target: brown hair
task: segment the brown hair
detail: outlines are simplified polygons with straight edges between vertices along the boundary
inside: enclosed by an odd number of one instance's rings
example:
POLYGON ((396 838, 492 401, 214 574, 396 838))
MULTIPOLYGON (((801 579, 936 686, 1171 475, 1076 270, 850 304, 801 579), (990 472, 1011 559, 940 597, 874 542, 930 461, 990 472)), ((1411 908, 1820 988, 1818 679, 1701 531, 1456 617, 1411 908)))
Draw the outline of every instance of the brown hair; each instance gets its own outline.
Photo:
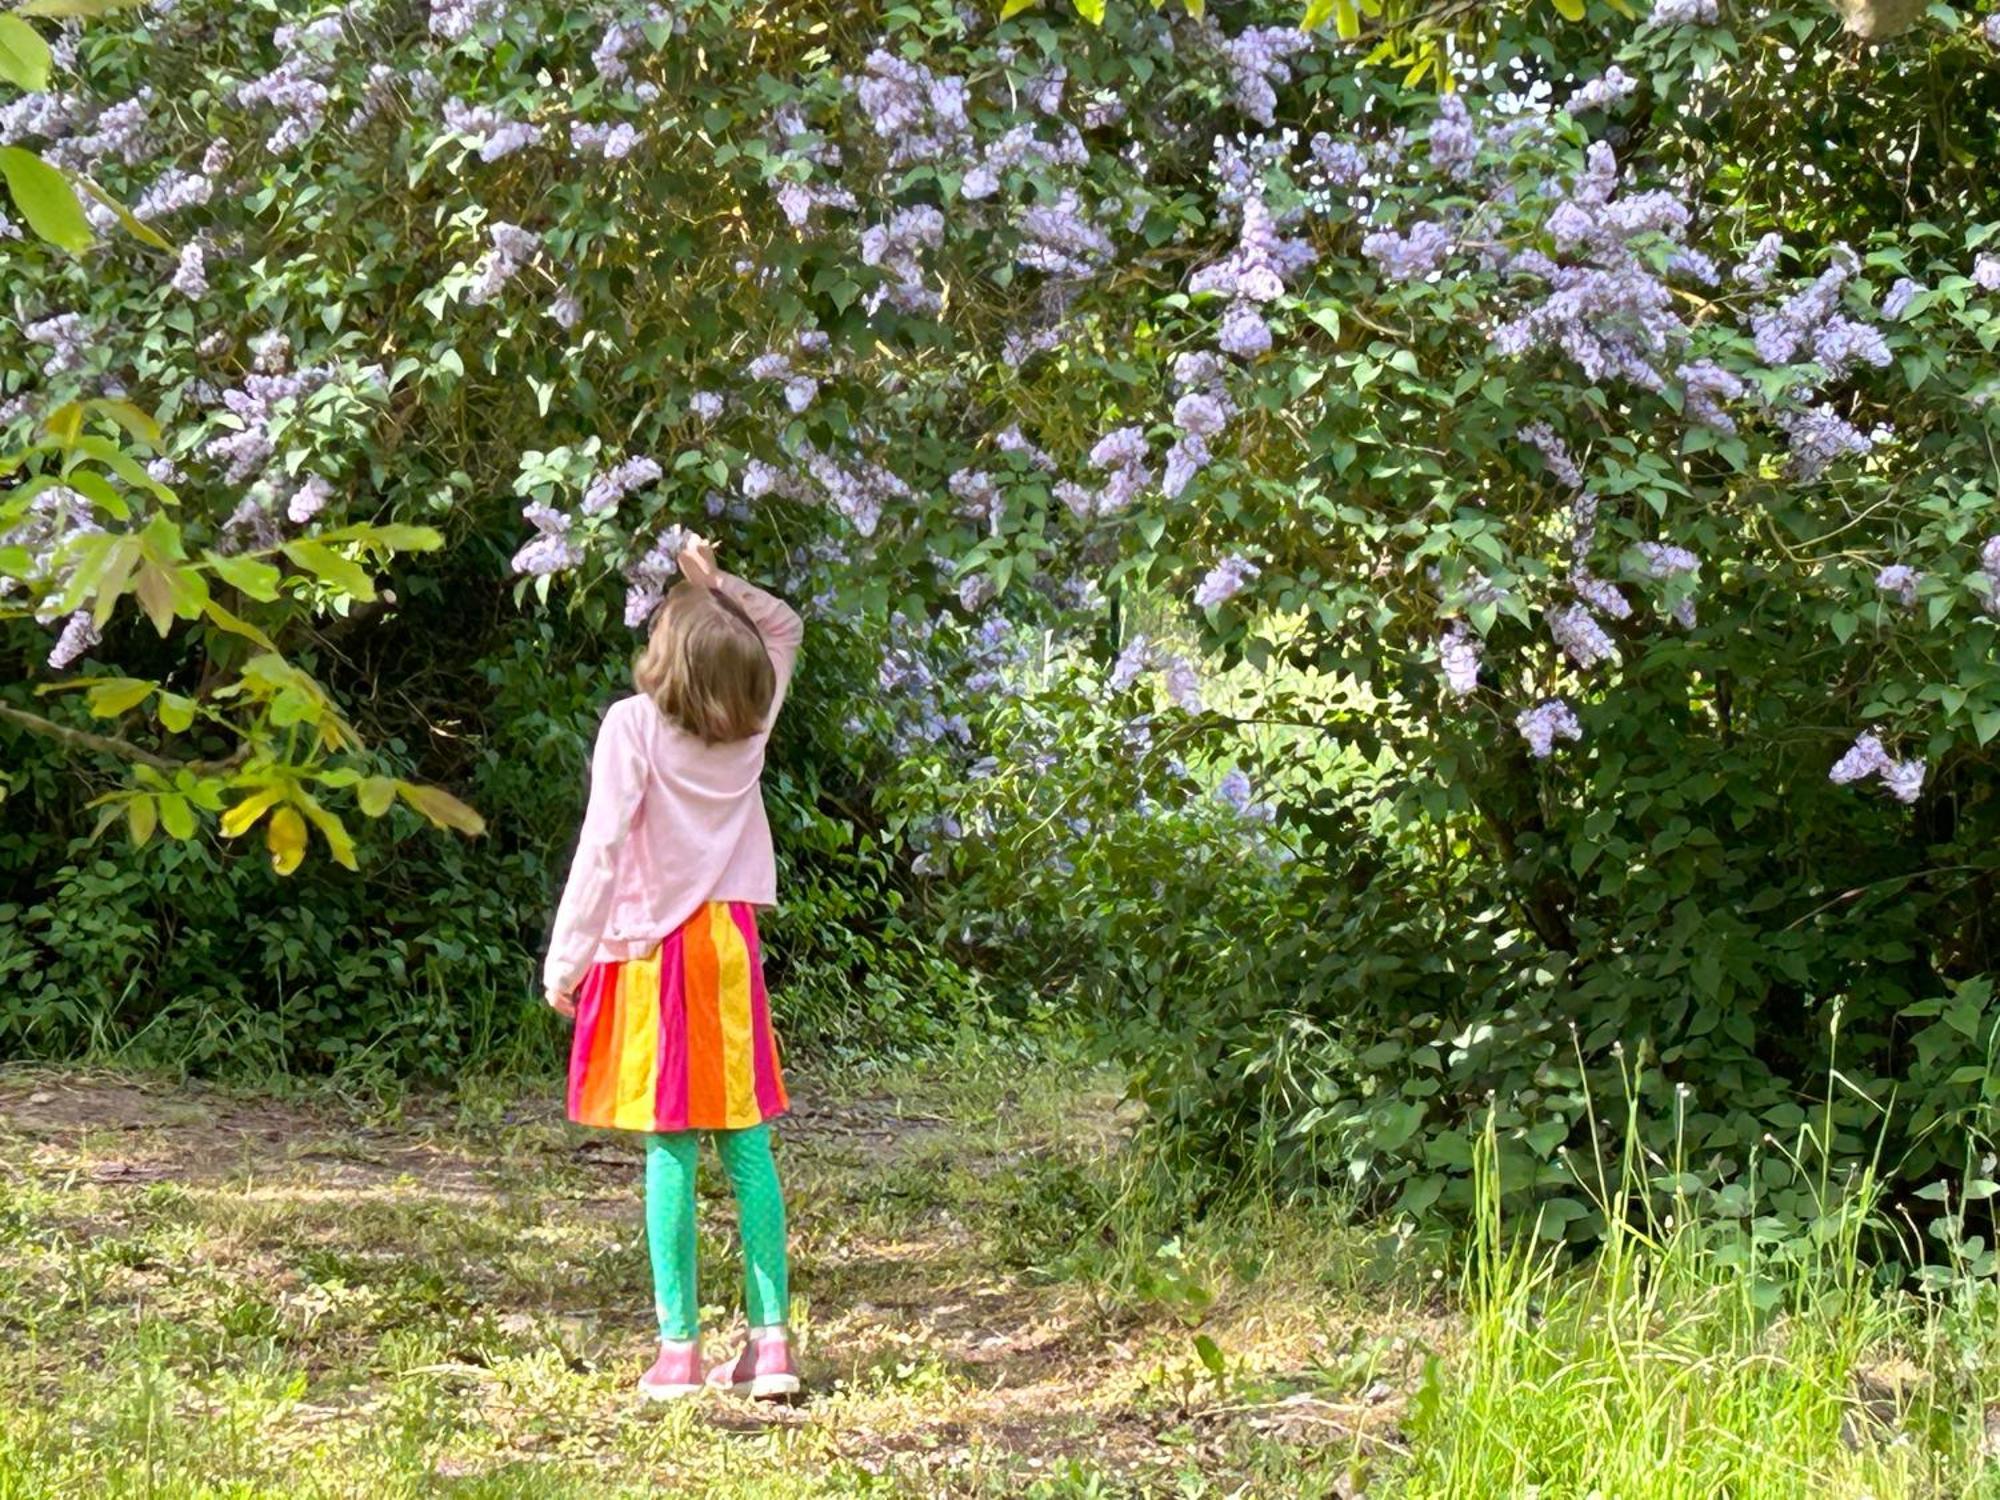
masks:
POLYGON ((635 688, 652 699, 668 720, 709 745, 747 739, 765 728, 776 686, 775 672, 758 629, 738 604, 717 591, 684 582, 675 587, 655 615, 648 643, 634 664, 635 688))

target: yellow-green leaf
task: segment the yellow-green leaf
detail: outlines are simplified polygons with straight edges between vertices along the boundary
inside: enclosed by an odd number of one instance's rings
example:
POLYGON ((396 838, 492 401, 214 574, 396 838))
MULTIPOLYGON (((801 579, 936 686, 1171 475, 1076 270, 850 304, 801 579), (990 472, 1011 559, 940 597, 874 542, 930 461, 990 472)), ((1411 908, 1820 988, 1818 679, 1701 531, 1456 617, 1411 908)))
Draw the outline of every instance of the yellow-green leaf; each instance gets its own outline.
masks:
POLYGON ((122 202, 88 178, 81 178, 82 186, 104 206, 111 210, 127 233, 154 248, 171 252, 175 247, 153 228, 137 218, 122 202))
POLYGON ((257 627, 242 619, 211 598, 204 603, 203 612, 210 621, 220 628, 248 639, 266 651, 275 651, 276 647, 269 637, 257 627))
POLYGON ((47 90, 52 60, 51 50, 46 42, 34 28, 14 14, 0 13, 0 77, 26 91, 41 92, 47 90))
POLYGON ((93 683, 87 694, 87 707, 92 716, 98 718, 115 718, 141 703, 155 690, 156 684, 144 680, 128 678, 112 678, 93 683))
POLYGON ((157 808, 152 796, 144 793, 134 793, 127 802, 127 814, 132 841, 135 846, 142 846, 150 840, 157 824, 157 808))
POLYGON ((278 597, 281 573, 275 566, 249 556, 207 554, 205 562, 216 574, 250 598, 269 603, 278 597))
POLYGON ((364 815, 370 818, 379 818, 385 815, 395 798, 397 785, 394 779, 383 776, 371 776, 360 781, 356 787, 355 793, 357 804, 364 815))
POLYGON ((163 793, 158 798, 158 809, 161 824, 169 836, 177 840, 185 840, 194 836, 196 821, 192 808, 185 797, 175 793, 163 793))
POLYGON ((360 523, 317 534, 314 540, 320 543, 359 541, 393 552, 433 551, 442 546, 442 534, 432 527, 398 523, 360 523))
POLYGON ((281 876, 287 876, 297 869, 305 853, 307 834, 305 824, 298 810, 290 805, 277 807, 267 824, 266 842, 274 870, 281 876))
POLYGON ((336 862, 351 871, 358 869, 353 841, 340 818, 307 793, 299 792, 297 799, 306 816, 319 830, 336 862))
POLYGON ((25 16, 59 18, 74 18, 97 17, 136 7, 145 0, 27 0, 15 8, 18 14, 25 16))
POLYGON ((89 408, 109 416, 135 439, 150 446, 158 444, 162 435, 158 422, 142 408, 129 401, 112 398, 94 398, 86 403, 89 408))
POLYGON ((1335 0, 1334 13, 1337 34, 1344 40, 1352 40, 1360 34, 1360 17, 1357 9, 1351 0, 1335 0))
POLYGON ((4 176, 11 197, 31 229, 43 240, 76 254, 88 248, 95 239, 68 177, 20 146, 0 146, 0 176, 4 176))
POLYGON ((1184 0, 1185 9, 1192 18, 1198 21, 1204 18, 1205 12, 1205 5, 1204 0, 1184 0))
POLYGON ((1000 19, 1005 20, 1032 8, 1037 4, 1039 0, 1004 0, 1000 13, 1000 19))
POLYGON ((255 791, 223 813, 220 822, 221 831, 227 838, 239 836, 253 826, 258 820, 284 793, 283 786, 265 786, 255 791))
POLYGON ((1074 7, 1078 14, 1092 25, 1101 26, 1106 15, 1106 0, 1073 0, 1074 7))
POLYGON ((1585 16, 1585 7, 1584 0, 1550 0, 1554 7, 1563 18, 1572 22, 1582 21, 1585 16))
POLYGON ((1334 15, 1334 0, 1308 0, 1301 22, 1301 29, 1309 31, 1315 30, 1324 25, 1334 15))
POLYGON ((45 431, 53 441, 66 446, 74 444, 80 432, 84 413, 82 405, 77 402, 68 402, 52 410, 44 417, 43 426, 45 431))
POLYGON ((191 727, 196 711, 196 704, 192 699, 162 690, 156 712, 161 724, 171 732, 182 733, 191 727))
POLYGON ((356 599, 366 601, 375 598, 374 588, 366 572, 356 563, 339 555, 326 545, 314 540, 300 540, 285 545, 282 550, 292 562, 356 599))
POLYGON ((137 570, 134 591, 141 607, 160 637, 168 635, 174 612, 174 583, 168 568, 153 560, 146 560, 137 570))
POLYGON ((485 821, 474 809, 438 787, 398 781, 397 790, 407 803, 436 826, 452 828, 475 837, 485 831, 485 821))

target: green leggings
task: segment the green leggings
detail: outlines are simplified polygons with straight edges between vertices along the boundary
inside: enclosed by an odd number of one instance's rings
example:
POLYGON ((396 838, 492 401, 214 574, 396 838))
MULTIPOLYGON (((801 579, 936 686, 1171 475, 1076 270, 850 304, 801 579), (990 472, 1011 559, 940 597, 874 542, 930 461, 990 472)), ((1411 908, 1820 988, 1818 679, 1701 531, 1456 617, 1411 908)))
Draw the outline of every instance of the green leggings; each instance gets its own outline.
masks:
MULTIPOLYGON (((661 1338, 678 1341, 695 1339, 698 1329, 696 1200, 698 1145, 695 1131, 647 1134, 646 1141, 646 1221, 661 1338)), ((744 1263, 744 1300, 751 1328, 783 1327, 788 1321, 788 1277, 785 1210, 772 1153, 770 1126, 766 1123, 743 1129, 710 1132, 732 1185, 737 1204, 744 1263)))

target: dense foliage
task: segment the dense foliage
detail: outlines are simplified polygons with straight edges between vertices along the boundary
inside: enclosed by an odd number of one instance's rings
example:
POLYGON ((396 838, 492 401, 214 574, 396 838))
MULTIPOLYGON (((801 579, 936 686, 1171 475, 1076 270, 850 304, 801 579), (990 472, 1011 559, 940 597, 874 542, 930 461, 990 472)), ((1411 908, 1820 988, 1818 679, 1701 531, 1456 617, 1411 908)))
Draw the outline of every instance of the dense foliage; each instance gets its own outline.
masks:
MULTIPOLYGON (((208 840, 262 818, 278 869, 298 865, 307 826, 351 858, 338 799, 394 821, 365 852, 397 859, 421 814, 453 825, 516 815, 511 884, 427 853, 424 880, 475 881, 494 973, 528 947, 562 817, 548 799, 606 682, 592 673, 670 581, 676 527, 720 529, 738 565, 795 592, 829 637, 822 722, 784 762, 827 916, 854 899, 900 924, 909 879, 940 942, 1099 1024, 1192 1161, 1385 1184, 1407 1210, 1464 1204, 1475 1122, 1495 1110, 1507 1182, 1552 1193, 1551 1229, 1591 1231, 1572 1178, 1590 1143, 1586 1100, 1636 1088, 1687 1171, 1724 1196, 1750 1170, 1809 1184, 1887 1132, 1890 1162, 1913 1181, 1971 1169, 1989 1107, 2000 554, 1990 408, 2000 316, 1994 29, 1947 11, 1872 47, 1813 6, 1484 15, 1465 21, 1454 93, 1385 61, 1357 11, 1308 34, 1294 10, 1111 7, 1101 18, 935 4, 842 10, 714 2, 557 9, 493 0, 226 8, 185 0, 59 38, 60 88, 6 107, 0 135, 97 179, 179 247, 10 248, 9 431, 29 448, 4 505, 10 724, 69 731, 63 758, 24 782, 39 810, 71 796, 55 766, 137 764, 115 801, 157 864, 77 851, 61 875, 26 832, 10 964, 50 976, 119 881, 233 890, 247 876, 208 840), (145 404, 167 433, 146 470, 83 430, 100 399, 145 404), (78 670, 107 736, 28 698, 78 670), (502 569, 543 631, 500 621, 502 569), (379 588, 389 553, 442 543, 379 588)), ((446 1006, 474 944, 405 939, 397 963, 344 976, 307 943, 283 971, 334 997, 404 983, 410 957, 446 1006)), ((241 955, 285 950, 316 910, 270 894, 265 929, 216 916, 256 1014, 274 974, 241 955)), ((851 956, 842 978, 934 961, 898 938, 851 956)), ((395 912, 404 934, 458 929, 430 888, 395 912)), ((376 920, 351 878, 320 874, 343 931, 376 920)), ((373 1017, 347 1012, 309 1025, 363 1047, 373 1017)))

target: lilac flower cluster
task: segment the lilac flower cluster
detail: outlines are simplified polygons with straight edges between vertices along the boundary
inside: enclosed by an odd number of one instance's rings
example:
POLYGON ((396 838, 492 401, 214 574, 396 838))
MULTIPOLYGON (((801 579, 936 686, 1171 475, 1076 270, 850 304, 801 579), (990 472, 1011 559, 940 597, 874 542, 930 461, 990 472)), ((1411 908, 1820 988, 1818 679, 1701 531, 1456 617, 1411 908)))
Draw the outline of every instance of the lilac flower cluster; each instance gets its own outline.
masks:
POLYGON ((1725 401, 1741 401, 1747 393, 1747 387, 1739 377, 1711 361, 1701 360, 1679 366, 1675 373, 1681 385, 1684 414, 1692 421, 1725 435, 1734 435, 1737 431, 1736 419, 1720 404, 1725 401))
POLYGON ((1986 583, 1986 607, 1989 613, 2000 616, 2000 533, 1988 538, 1982 545, 1980 556, 1980 568, 1986 583))
POLYGON ((892 502, 914 500, 913 491, 896 475, 884 468, 860 459, 846 465, 817 448, 807 447, 803 455, 807 472, 818 485, 826 502, 850 521, 864 538, 874 536, 884 510, 892 502))
POLYGON ((1462 180, 1469 176, 1480 146, 1480 140, 1462 96, 1451 92, 1440 99, 1436 118, 1429 129, 1430 164, 1452 179, 1462 180))
POLYGON ((662 465, 650 457, 634 456, 623 460, 596 473, 588 483, 579 508, 584 515, 596 516, 614 510, 629 494, 657 482, 663 475, 662 465))
POLYGON ((1733 271, 1734 279, 1755 290, 1764 290, 1767 286, 1786 247, 1781 235, 1771 232, 1762 236, 1733 271))
POLYGON ((1217 339, 1222 352, 1240 358, 1253 358, 1271 349, 1271 330, 1258 308, 1282 296, 1287 282, 1315 262, 1317 253, 1305 240, 1282 237, 1261 193, 1253 192, 1244 196, 1238 244, 1229 256, 1196 272, 1188 285, 1195 294, 1217 294, 1230 298, 1217 339))
POLYGON ((928 69, 878 48, 865 59, 863 74, 845 80, 876 135, 891 145, 888 162, 890 169, 961 156, 971 147, 972 131, 966 112, 968 90, 962 77, 935 75, 928 69))
POLYGON ((507 19, 512 9, 512 0, 430 0, 429 29, 432 34, 450 42, 462 41, 478 32, 497 27, 507 19))
POLYGON ((1217 784, 1213 796, 1238 815, 1254 822, 1270 822, 1275 819, 1276 809, 1267 803, 1257 802, 1254 798, 1254 789, 1246 773, 1233 767, 1217 784))
POLYGON ((1115 251, 1111 240, 1087 218, 1075 189, 1063 188, 1052 202, 1038 203, 1022 211, 1017 218, 1020 240, 1015 257, 1019 265, 1060 277, 1089 278, 1113 258, 1115 251))
POLYGON ((1382 274, 1391 281, 1404 283, 1422 280, 1438 272, 1454 244, 1451 232, 1441 224, 1426 221, 1415 224, 1405 235, 1386 228, 1372 232, 1363 239, 1361 247, 1364 256, 1375 263, 1382 274))
POLYGON ((1147 465, 1148 445, 1141 427, 1128 426, 1109 433, 1095 444, 1088 455, 1090 465, 1107 476, 1098 490, 1072 481, 1064 481, 1055 486, 1055 493, 1081 522, 1117 514, 1127 509, 1152 482, 1152 472, 1147 465))
POLYGON ((699 421, 712 422, 722 415, 725 404, 724 398, 720 393, 712 391, 697 391, 689 399, 689 410, 699 421))
POLYGON ((872 289, 864 300, 864 309, 872 314, 885 300, 900 311, 918 315, 934 314, 942 304, 939 294, 925 285, 918 252, 941 246, 945 227, 942 212, 932 205, 918 205, 897 211, 888 221, 867 227, 861 236, 861 257, 863 264, 883 270, 892 278, 888 284, 872 289))
POLYGON ((572 154, 576 156, 593 156, 609 161, 621 160, 630 155, 642 138, 640 132, 629 122, 605 124, 578 122, 572 125, 570 131, 572 154))
POLYGON ((1838 311, 1842 290, 1858 268, 1858 261, 1846 246, 1836 246, 1831 264, 1812 283, 1774 307, 1763 308, 1752 314, 1751 323, 1758 356, 1771 366, 1787 365, 1806 349, 1826 369, 1830 378, 1838 379, 1857 361, 1879 367, 1889 363, 1890 354, 1878 331, 1850 321, 1838 311))
POLYGON ((1587 82, 1572 93, 1567 104, 1568 112, 1575 114, 1590 110, 1606 110, 1630 97, 1637 89, 1637 81, 1613 64, 1600 76, 1587 82))
POLYGON ((1524 426, 1517 433, 1518 438, 1536 449, 1541 455, 1551 474, 1561 483, 1573 490, 1581 491, 1584 486, 1583 475, 1568 447, 1547 423, 1538 421, 1524 426))
POLYGON ((1886 320, 1893 321, 1900 320, 1919 294, 1927 290, 1922 284, 1908 277, 1903 277, 1895 281, 1881 303, 1881 316, 1886 320))
POLYGON ((266 149, 274 156, 283 156, 311 139, 322 127, 331 98, 329 83, 333 71, 335 50, 343 35, 342 16, 334 13, 299 26, 283 25, 274 30, 273 41, 280 51, 280 62, 271 72, 237 86, 236 101, 243 106, 266 105, 279 116, 279 123, 267 138, 266 149))
POLYGON ((1821 404, 1794 410, 1783 410, 1773 413, 1773 420, 1787 436, 1790 452, 1787 471, 1792 477, 1803 480, 1817 479, 1838 457, 1865 454, 1875 446, 1878 435, 1863 433, 1831 407, 1821 404))
POLYGON ((966 199, 978 201, 992 197, 1000 190, 1003 173, 1025 169, 1087 166, 1090 152, 1074 126, 1064 125, 1055 142, 1043 141, 1032 124, 1020 124, 988 144, 964 174, 960 191, 966 199))
POLYGON ((1926 761, 1922 758, 1899 760, 1888 755, 1877 735, 1872 732, 1862 732, 1829 771, 1829 781, 1837 785, 1846 785, 1872 777, 1879 777, 1889 795, 1906 804, 1914 803, 1919 796, 1926 772, 1926 761))
POLYGON ((1557 739, 1580 741, 1582 734, 1581 726, 1572 708, 1561 698, 1551 698, 1524 710, 1516 718, 1516 728, 1528 745, 1530 753, 1535 759, 1546 759, 1552 754, 1557 739))
POLYGON ((306 526, 319 515, 333 495, 333 487, 329 481, 318 475, 310 475, 292 491, 285 504, 287 519, 295 526, 306 526))
POLYGON ((201 173, 174 168, 162 174, 132 206, 133 215, 143 221, 152 222, 191 207, 198 207, 209 203, 213 193, 213 184, 209 177, 201 173))
POLYGON ((2000 49, 2000 11, 1996 11, 1984 18, 1981 27, 1986 42, 1995 49, 2000 49))
POLYGON ((625 625, 633 630, 644 627, 660 604, 670 582, 679 572, 679 557, 690 539, 687 529, 675 524, 662 532, 647 551, 625 571, 628 586, 624 611, 625 625))
POLYGON ((1712 25, 1716 23, 1719 13, 1717 0, 1655 0, 1649 19, 1650 24, 1665 27, 1675 27, 1693 24, 1712 25))
POLYGON ((542 128, 529 122, 515 119, 490 106, 472 106, 453 96, 443 105, 443 117, 448 128, 467 139, 482 161, 492 163, 539 142, 543 134, 542 128))
POLYGON ((958 514, 977 525, 997 531, 1003 508, 1003 498, 994 480, 986 471, 961 467, 949 476, 948 490, 958 503, 958 514))
POLYGON ((1126 691, 1149 673, 1161 673, 1170 699, 1186 713, 1199 713, 1204 709, 1198 673, 1192 663, 1182 656, 1159 647, 1143 634, 1135 634, 1122 649, 1106 679, 1107 690, 1114 694, 1126 691))
MULTIPOLYGON (((54 485, 37 493, 14 526, 0 531, 0 547, 25 551, 29 562, 20 575, 0 575, 0 598, 6 598, 28 586, 43 597, 34 614, 39 623, 52 626, 59 617, 48 605, 67 588, 74 567, 65 557, 73 539, 102 530, 93 518, 89 500, 66 486, 54 485)), ((67 616, 48 657, 49 668, 64 671, 99 641, 87 607, 67 616)))
POLYGON ((1274 126, 1276 111, 1276 86, 1289 82, 1293 75, 1289 59, 1311 48, 1312 36, 1296 27, 1249 27, 1234 37, 1221 40, 1218 45, 1230 86, 1231 101, 1240 112, 1264 127, 1274 126))
POLYGON ((1580 670, 1588 670, 1601 661, 1616 658, 1616 647, 1588 609, 1578 603, 1554 610, 1548 617, 1550 633, 1558 645, 1580 670))
POLYGON ((197 300, 205 295, 209 289, 203 247, 199 241, 190 240, 180 249, 175 273, 169 284, 172 291, 191 300, 197 300))
POLYGON ((1893 597, 1905 608, 1914 606, 1924 574, 1906 564, 1896 563, 1883 566, 1875 576, 1874 583, 1877 589, 1893 597))
POLYGON ((489 227, 491 247, 480 263, 478 279, 466 290, 466 301, 477 307, 494 301, 540 248, 540 241, 535 235, 512 224, 500 220, 489 227))
MULTIPOLYGON (((282 334, 272 332, 253 343, 253 368, 239 387, 221 392, 221 403, 238 426, 208 439, 199 450, 204 458, 225 465, 225 483, 242 485, 260 472, 274 456, 277 427, 288 407, 330 383, 337 372, 328 364, 288 373, 290 346, 282 334)), ((245 512, 234 519, 239 533, 247 526, 262 538, 269 523, 252 500, 244 502, 257 516, 245 512)))
POLYGON ((752 360, 745 370, 746 376, 752 380, 781 382, 787 406, 795 414, 802 413, 810 407, 818 392, 818 382, 813 378, 794 369, 789 355, 773 350, 752 360))
POLYGON ((1461 620, 1453 620, 1439 639, 1438 650, 1447 690, 1453 697, 1464 698, 1476 689, 1484 648, 1483 640, 1461 620))
POLYGON ((2000 254, 1984 253, 1976 257, 1970 278, 1982 290, 1988 292, 2000 291, 2000 254))
POLYGON ((51 381, 82 368, 87 360, 93 337, 91 328, 81 314, 61 313, 24 325, 20 332, 29 343, 47 347, 51 352, 42 362, 42 378, 51 381))
POLYGON ((584 310, 581 302, 572 292, 565 290, 552 299, 545 310, 545 314, 561 328, 566 331, 571 331, 581 322, 584 310))
POLYGON ((1220 605, 1238 594, 1262 572, 1258 565, 1239 554, 1226 557, 1206 574, 1194 596, 1196 608, 1206 609, 1220 605))
POLYGON ((545 577, 574 568, 582 562, 582 553, 570 536, 574 520, 569 515, 543 502, 531 501, 521 513, 535 528, 536 534, 516 552, 511 563, 514 573, 534 577, 545 577))

